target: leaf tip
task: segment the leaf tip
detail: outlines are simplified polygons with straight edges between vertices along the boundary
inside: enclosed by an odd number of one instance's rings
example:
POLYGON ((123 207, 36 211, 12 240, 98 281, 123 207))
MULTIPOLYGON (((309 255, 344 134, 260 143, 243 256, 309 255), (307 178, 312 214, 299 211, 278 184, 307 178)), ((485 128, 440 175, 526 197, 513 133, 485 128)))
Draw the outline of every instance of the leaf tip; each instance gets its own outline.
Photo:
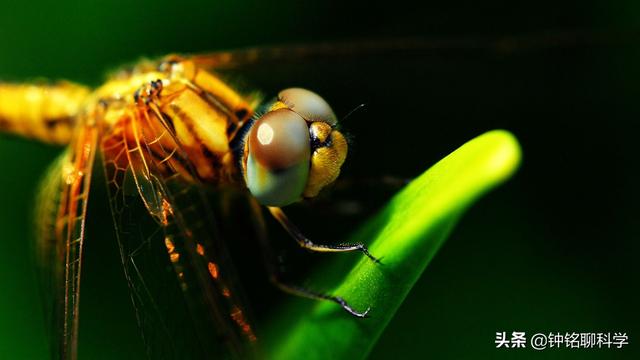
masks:
POLYGON ((496 180, 507 180, 518 168, 522 158, 522 152, 521 147, 516 137, 510 131, 499 129, 490 131, 476 138, 475 141, 481 141, 484 143, 491 143, 493 155, 487 158, 488 163, 487 168, 493 175, 496 180))

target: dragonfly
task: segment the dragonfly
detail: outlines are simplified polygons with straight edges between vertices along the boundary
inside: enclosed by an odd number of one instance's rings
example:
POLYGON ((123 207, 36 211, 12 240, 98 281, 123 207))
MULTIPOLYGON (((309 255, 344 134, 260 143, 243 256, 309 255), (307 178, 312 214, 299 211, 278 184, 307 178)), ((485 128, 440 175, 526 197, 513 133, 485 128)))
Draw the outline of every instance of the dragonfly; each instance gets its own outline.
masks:
POLYGON ((528 42, 516 39, 475 39, 449 42, 399 41, 334 45, 273 47, 194 55, 170 55, 158 60, 145 60, 116 72, 97 89, 65 81, 51 84, 0 84, 0 130, 67 147, 48 173, 39 195, 37 250, 38 265, 44 270, 44 287, 49 299, 48 323, 53 341, 53 358, 77 359, 80 283, 87 208, 96 160, 102 163, 121 260, 149 357, 214 358, 221 342, 232 357, 259 357, 258 338, 241 284, 235 281, 238 271, 229 255, 227 225, 222 219, 226 210, 211 198, 210 189, 222 197, 234 190, 246 195, 249 225, 254 227, 270 280, 285 292, 322 301, 332 301, 350 316, 367 317, 369 308, 357 309, 336 294, 326 294, 280 280, 275 257, 266 239, 263 207, 301 247, 318 252, 360 252, 375 262, 380 261, 362 244, 325 245, 311 240, 287 217, 282 207, 317 196, 337 179, 350 147, 332 107, 316 92, 301 88, 286 88, 265 101, 258 91, 242 91, 227 82, 222 74, 228 70, 238 71, 255 64, 332 56, 401 53, 466 55, 470 53, 508 54, 523 48, 557 46, 557 41, 528 42), (175 289, 156 279, 158 273, 169 271, 184 302, 180 304, 165 301, 165 294, 175 289), (139 224, 147 219, 153 234, 142 234, 139 224), (184 344, 177 344, 176 337, 191 338, 184 344))
MULTIPOLYGON (((216 71, 264 57, 277 59, 286 51, 253 49, 233 53, 223 52, 200 55, 170 55, 158 60, 145 60, 116 72, 100 87, 93 89, 67 81, 35 84, 0 83, 0 127, 2 131, 67 147, 46 176, 38 200, 38 229, 36 247, 38 266, 44 270, 44 289, 48 297, 48 324, 53 339, 52 356, 63 359, 77 359, 80 285, 88 201, 96 162, 101 159, 124 270, 136 309, 141 311, 138 319, 146 342, 159 341, 150 334, 171 331, 166 309, 151 289, 155 270, 170 267, 182 292, 187 314, 198 323, 195 332, 203 357, 213 357, 215 350, 207 344, 220 339, 233 357, 249 357, 257 338, 235 275, 208 190, 234 189, 247 194, 254 223, 259 232, 264 232, 263 207, 303 249, 319 252, 360 252, 374 261, 379 262, 362 243, 330 245, 315 242, 304 235, 287 216, 282 207, 317 195, 336 180, 347 155, 348 144, 333 109, 321 96, 308 89, 290 87, 265 102, 257 92, 242 93, 223 80, 216 71), (155 224, 154 237, 141 236, 131 225, 142 214, 155 224), (152 260, 156 268, 138 260, 138 254, 160 248, 164 250, 152 260), (135 208, 135 201, 142 202, 142 209, 135 208)), ((264 259, 270 280, 283 291, 312 299, 334 302, 351 316, 366 318, 369 309, 355 309, 343 298, 282 281, 271 258, 264 259)), ((301 57, 323 49, 318 47, 293 49, 301 57)), ((263 237, 260 242, 265 253, 269 253, 268 245, 263 237)))

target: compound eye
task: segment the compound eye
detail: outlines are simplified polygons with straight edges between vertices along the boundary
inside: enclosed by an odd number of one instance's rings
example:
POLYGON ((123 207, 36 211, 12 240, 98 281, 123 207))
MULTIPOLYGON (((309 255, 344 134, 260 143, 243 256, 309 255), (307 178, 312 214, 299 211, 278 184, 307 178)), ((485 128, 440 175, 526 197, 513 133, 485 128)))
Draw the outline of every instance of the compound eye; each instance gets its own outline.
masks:
POLYGON ((268 206, 284 206, 300 199, 308 178, 310 159, 310 146, 309 129, 305 120, 298 114, 288 109, 283 108, 267 113, 254 124, 248 137, 248 153, 245 178, 246 183, 253 196, 261 203, 268 206))
POLYGON ((277 98, 291 108, 290 109, 298 113, 306 120, 310 122, 319 121, 326 122, 332 126, 336 126, 337 120, 335 114, 327 102, 317 94, 311 91, 301 88, 290 88, 280 92, 277 98))
POLYGON ((282 170, 288 168, 301 162, 308 162, 310 150, 309 130, 305 121, 301 116, 290 110, 286 109, 279 109, 266 114, 260 119, 256 123, 253 127, 249 139, 249 151, 261 165, 270 170, 282 170))

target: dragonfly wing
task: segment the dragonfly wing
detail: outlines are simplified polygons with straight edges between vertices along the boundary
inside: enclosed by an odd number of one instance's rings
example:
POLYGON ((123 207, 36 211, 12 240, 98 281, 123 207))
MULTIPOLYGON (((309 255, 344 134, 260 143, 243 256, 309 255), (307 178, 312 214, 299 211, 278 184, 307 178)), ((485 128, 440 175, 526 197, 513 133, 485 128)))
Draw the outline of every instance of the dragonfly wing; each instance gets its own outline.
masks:
POLYGON ((247 356, 255 340, 237 284, 233 281, 234 271, 223 242, 220 238, 209 201, 186 154, 162 119, 149 112, 134 110, 129 114, 110 135, 103 138, 102 147, 106 177, 109 185, 109 194, 123 265, 150 358, 211 358, 223 349, 234 357, 247 356))
POLYGON ((419 37, 394 37, 379 39, 372 38, 338 42, 325 42, 305 44, 288 44, 276 46, 262 46, 242 48, 229 51, 217 51, 196 55, 191 58, 199 65, 219 70, 234 69, 242 69, 248 66, 257 66, 276 65, 286 63, 317 61, 342 61, 346 58, 364 59, 368 57, 401 56, 428 56, 484 54, 505 55, 527 51, 543 50, 551 48, 585 46, 618 42, 621 38, 621 34, 603 32, 575 31, 554 33, 529 34, 518 36, 433 38, 419 37))
POLYGON ((294 44, 275 46, 250 47, 231 51, 219 51, 195 55, 190 58, 199 66, 216 70, 241 70, 246 67, 280 65, 288 63, 303 63, 311 61, 339 61, 346 58, 357 58, 361 59, 366 57, 392 55, 394 56, 474 49, 491 49, 500 45, 493 39, 478 41, 478 39, 468 40, 436 41, 417 38, 398 38, 398 39, 379 40, 381 39, 324 43, 302 44, 294 44))
POLYGON ((46 310, 48 325, 52 334, 52 354, 54 358, 73 359, 77 358, 78 320, 80 279, 85 221, 92 171, 98 138, 97 128, 91 125, 79 126, 68 148, 54 164, 43 184, 39 198, 39 222, 36 247, 36 258, 42 273, 43 288, 47 299, 46 310))

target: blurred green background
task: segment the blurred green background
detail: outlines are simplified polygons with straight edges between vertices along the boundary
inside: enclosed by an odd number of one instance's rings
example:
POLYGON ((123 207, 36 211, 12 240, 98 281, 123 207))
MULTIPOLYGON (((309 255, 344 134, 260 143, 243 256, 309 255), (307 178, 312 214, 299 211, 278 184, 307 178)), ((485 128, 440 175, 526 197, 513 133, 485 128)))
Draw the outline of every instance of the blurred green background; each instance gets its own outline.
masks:
MULTIPOLYGON (((636 122, 640 114, 637 98, 640 81, 640 43, 637 39, 640 9, 634 2, 540 1, 523 3, 458 1, 429 3, 418 6, 409 1, 377 2, 245 2, 165 1, 143 2, 106 1, 54 3, 40 0, 22 4, 4 3, 0 15, 0 80, 23 81, 43 77, 99 84, 106 71, 141 57, 279 43, 329 41, 357 38, 419 37, 447 44, 448 39, 466 39, 467 49, 436 49, 422 55, 285 64, 266 68, 254 67, 239 75, 242 81, 272 95, 282 86, 309 86, 327 97, 340 117, 362 102, 368 107, 343 124, 354 140, 346 175, 392 175, 408 177, 416 175, 471 137, 493 128, 508 128, 522 141, 524 164, 514 179, 485 198, 465 216, 422 277, 372 353, 372 359, 397 358, 637 358, 640 319, 638 309, 639 202, 636 122), (630 344, 621 350, 496 350, 494 342, 497 331, 554 332, 627 332, 630 344), (486 39, 508 39, 503 47, 486 49, 479 46, 486 39), (563 41, 571 34, 587 34, 588 41, 563 41)), ((29 250, 34 191, 39 178, 59 150, 5 135, 0 138, 0 287, 0 358, 43 359, 48 357, 38 289, 29 250)), ((83 280, 80 357, 85 359, 140 358, 143 354, 113 235, 106 231, 111 225, 103 185, 97 184, 90 211, 83 280)), ((302 227, 315 238, 323 239, 321 225, 303 221, 302 227)), ((334 229, 339 235, 355 225, 345 220, 349 227, 334 229)))

